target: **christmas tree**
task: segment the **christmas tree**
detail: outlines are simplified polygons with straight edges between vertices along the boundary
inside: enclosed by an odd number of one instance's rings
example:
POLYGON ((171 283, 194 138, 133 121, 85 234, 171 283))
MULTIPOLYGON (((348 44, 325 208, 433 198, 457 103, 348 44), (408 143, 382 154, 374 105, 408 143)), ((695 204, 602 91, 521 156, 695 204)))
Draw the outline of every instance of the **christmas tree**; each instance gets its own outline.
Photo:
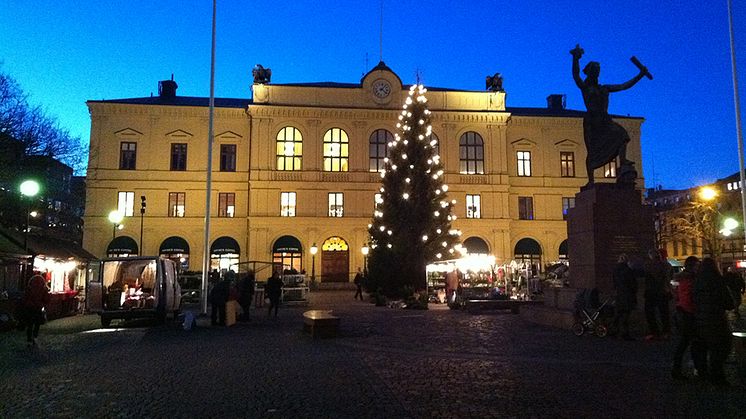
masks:
POLYGON ((427 109, 426 89, 421 85, 412 85, 397 124, 398 131, 393 141, 388 144, 388 154, 382 174, 382 186, 376 200, 373 222, 368 226, 371 241, 369 263, 369 273, 372 287, 390 297, 409 297, 412 293, 426 288, 426 264, 434 261, 454 258, 460 233, 450 227, 456 216, 451 214, 454 202, 447 199, 448 186, 443 182, 444 170, 437 153, 438 147, 437 139, 433 137, 430 122, 431 112, 427 109))

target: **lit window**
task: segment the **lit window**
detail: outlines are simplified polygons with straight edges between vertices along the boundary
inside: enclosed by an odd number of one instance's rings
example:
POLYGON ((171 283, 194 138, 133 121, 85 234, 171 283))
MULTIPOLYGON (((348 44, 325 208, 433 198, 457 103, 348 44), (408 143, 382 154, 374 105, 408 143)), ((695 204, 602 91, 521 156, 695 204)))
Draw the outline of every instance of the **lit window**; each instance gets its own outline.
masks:
POLYGON ((527 176, 525 177, 531 176, 531 153, 527 151, 517 151, 517 172, 518 176, 527 176))
POLYGON ((612 160, 612 161, 606 164, 602 167, 603 172, 603 176, 606 178, 614 178, 617 176, 616 171, 617 167, 616 162, 616 160, 612 160))
POLYGON ((276 139, 276 144, 277 170, 290 171, 297 170, 301 170, 302 158, 302 135, 299 130, 294 127, 285 127, 278 132, 276 139))
POLYGON ((185 171, 187 166, 187 144, 181 143, 175 143, 171 145, 171 158, 170 171, 185 171))
POLYGON ((349 140, 346 132, 339 128, 332 128, 325 133, 323 145, 324 171, 339 172, 344 172, 348 171, 349 140))
POLYGON ((519 220, 534 220, 533 205, 533 197, 518 197, 519 213, 519 220))
POLYGON ((225 217, 230 218, 234 217, 235 213, 235 193, 219 193, 218 208, 218 217, 225 217))
POLYGON ((563 197, 562 200, 562 208, 563 220, 567 220, 569 209, 575 207, 575 198, 573 197, 563 197))
POLYGON ((481 199, 480 195, 474 195, 466 194, 466 218, 481 218, 481 199))
POLYGON ((343 217, 343 193, 338 192, 328 193, 328 210, 329 208, 328 215, 330 217, 343 217))
POLYGON ((296 217, 296 192, 281 192, 281 217, 296 217))
POLYGON ((136 170, 136 155, 137 143, 133 142, 122 142, 120 145, 120 156, 119 169, 124 170, 136 170))
POLYGON ((185 192, 169 192, 169 210, 168 217, 185 217, 185 192))
POLYGON ((220 171, 227 172, 236 172, 236 144, 224 144, 220 146, 220 171))
POLYGON ((388 143, 393 141, 394 137, 392 133, 384 129, 378 129, 372 133, 369 139, 369 171, 375 172, 383 170, 385 165, 384 160, 388 155, 388 143))
POLYGON ((459 140, 460 150, 460 173, 465 174, 484 174, 484 160, 483 139, 478 133, 470 131, 463 134, 459 140))
POLYGON ((118 195, 118 205, 117 203, 118 212, 124 216, 133 216, 134 212, 134 192, 119 192, 118 195))
POLYGON ((560 152, 561 172, 561 177, 575 177, 574 153, 572 152, 560 152))

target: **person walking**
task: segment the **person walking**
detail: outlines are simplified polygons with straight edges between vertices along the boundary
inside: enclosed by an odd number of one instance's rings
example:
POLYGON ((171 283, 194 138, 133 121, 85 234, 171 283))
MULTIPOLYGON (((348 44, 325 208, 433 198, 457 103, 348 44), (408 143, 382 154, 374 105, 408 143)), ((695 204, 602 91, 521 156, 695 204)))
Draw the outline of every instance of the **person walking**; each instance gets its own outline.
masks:
POLYGON ((364 277, 361 268, 357 267, 357 272, 355 276, 353 281, 356 286, 356 292, 354 298, 355 299, 359 297, 362 302, 363 300, 362 288, 362 284, 364 277))
POLYGON ((41 324, 45 323, 45 315, 44 311, 49 302, 49 291, 46 285, 46 280, 40 274, 36 273, 30 279, 24 292, 22 303, 26 325, 27 344, 31 347, 39 346, 37 340, 41 324))
POLYGON ((649 258, 644 265, 645 289, 645 303, 644 307, 646 319, 648 327, 648 333, 645 337, 646 340, 650 340, 663 338, 664 339, 668 337, 670 333, 670 324, 669 301, 672 297, 671 286, 670 282, 672 278, 672 267, 665 258, 665 252, 662 250, 658 251, 651 249, 648 254, 649 258))
POLYGON ((735 307, 733 309, 736 319, 741 319, 739 308, 742 302, 742 298, 745 290, 746 290, 746 284, 743 278, 733 265, 727 267, 727 271, 724 275, 724 279, 733 299, 735 307))
POLYGON ((678 336, 678 340, 673 357, 672 378, 676 380, 681 380, 687 378, 682 372, 682 364, 684 355, 687 349, 691 346, 691 357, 697 371, 706 369, 702 352, 697 346, 692 344, 696 336, 694 314, 695 316, 695 308, 692 295, 697 270, 701 261, 695 256, 690 256, 684 261, 684 270, 676 275, 675 279, 678 284, 675 294, 675 303, 676 307, 675 316, 675 323, 677 327, 678 336))
POLYGON ((615 315, 612 321, 612 334, 619 333, 624 340, 634 340, 629 333, 629 319, 631 311, 637 307, 637 280, 634 272, 629 265, 628 255, 621 254, 613 271, 613 281, 616 292, 615 315))
POLYGON ((265 287, 266 293, 266 297, 269 299, 268 316, 270 316, 274 307, 274 317, 277 317, 278 309, 282 293, 282 289, 283 285, 282 281, 278 273, 274 271, 273 276, 269 278, 265 287))
POLYGON ((242 277, 238 284, 239 297, 238 300, 243 312, 240 318, 241 321, 250 321, 250 309, 251 303, 254 297, 255 289, 255 276, 254 272, 250 270, 242 275, 242 277))
POLYGON ((726 310, 733 310, 734 304, 727 287, 714 259, 708 257, 703 259, 694 283, 693 295, 695 328, 697 336, 695 342, 698 351, 702 351, 702 359, 704 363, 697 373, 702 379, 709 379, 714 385, 728 385, 724 371, 724 364, 730 352, 731 346, 731 334, 726 316, 726 310))

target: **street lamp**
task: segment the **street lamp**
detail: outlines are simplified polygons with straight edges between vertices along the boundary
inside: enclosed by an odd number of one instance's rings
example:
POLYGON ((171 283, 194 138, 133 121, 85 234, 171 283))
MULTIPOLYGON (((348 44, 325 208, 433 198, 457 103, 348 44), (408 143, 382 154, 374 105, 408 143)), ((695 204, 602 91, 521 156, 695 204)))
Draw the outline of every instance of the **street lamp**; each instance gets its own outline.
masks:
POLYGON ((30 227, 30 222, 31 202, 33 197, 37 195, 40 189, 39 183, 33 180, 26 180, 20 184, 20 191, 22 195, 28 198, 26 212, 26 222, 24 238, 24 249, 27 254, 28 252, 28 238, 30 227))
POLYGON ((108 216, 108 220, 113 224, 113 231, 112 240, 114 240, 116 236, 116 230, 121 227, 121 223, 123 219, 123 217, 122 213, 117 210, 115 210, 110 212, 108 216))
POLYGON ((698 193, 700 198, 705 201, 710 201, 714 200, 717 196, 718 195, 717 191, 713 188, 709 187, 705 187, 701 188, 698 193))
POLYGON ((364 274, 367 278, 368 272, 367 263, 367 259, 370 249, 367 243, 362 246, 361 251, 363 255, 364 259, 363 270, 364 274))
POLYGON ((312 257, 312 267, 311 282, 315 284, 315 256, 318 252, 318 248, 315 242, 311 246, 310 250, 312 257))
POLYGON ((140 234, 139 251, 141 255, 145 254, 143 250, 143 225, 144 215, 146 211, 146 199, 144 195, 141 195, 141 207, 140 211, 141 217, 140 230, 140 234))

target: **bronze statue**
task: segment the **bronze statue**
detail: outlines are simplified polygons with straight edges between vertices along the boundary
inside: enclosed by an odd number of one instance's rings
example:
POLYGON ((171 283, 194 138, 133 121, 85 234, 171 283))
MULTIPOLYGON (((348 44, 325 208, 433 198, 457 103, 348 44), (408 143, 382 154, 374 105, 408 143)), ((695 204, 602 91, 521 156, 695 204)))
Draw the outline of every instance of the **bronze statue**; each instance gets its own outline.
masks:
POLYGON ((486 89, 493 92, 504 92, 503 85, 503 79, 501 73, 495 73, 495 76, 486 76, 486 89))
POLYGON ((264 68, 261 64, 257 64, 252 71, 253 79, 255 84, 259 84, 270 83, 271 79, 271 69, 268 68, 264 68))
POLYGON ((582 71, 586 74, 586 80, 581 80, 579 73, 579 61, 584 52, 578 44, 574 49, 570 51, 573 57, 572 73, 576 84, 581 91, 587 111, 583 121, 584 139, 587 151, 586 166, 589 185, 594 183, 593 170, 615 160, 618 155, 620 159, 620 167, 618 175, 618 182, 633 182, 636 177, 636 172, 633 167, 634 163, 626 158, 626 147, 630 139, 626 130, 620 125, 613 121, 608 112, 609 93, 629 89, 643 77, 653 78, 649 71, 634 57, 630 58, 640 71, 636 76, 623 84, 603 85, 599 84, 600 63, 593 61, 589 62, 582 71))

